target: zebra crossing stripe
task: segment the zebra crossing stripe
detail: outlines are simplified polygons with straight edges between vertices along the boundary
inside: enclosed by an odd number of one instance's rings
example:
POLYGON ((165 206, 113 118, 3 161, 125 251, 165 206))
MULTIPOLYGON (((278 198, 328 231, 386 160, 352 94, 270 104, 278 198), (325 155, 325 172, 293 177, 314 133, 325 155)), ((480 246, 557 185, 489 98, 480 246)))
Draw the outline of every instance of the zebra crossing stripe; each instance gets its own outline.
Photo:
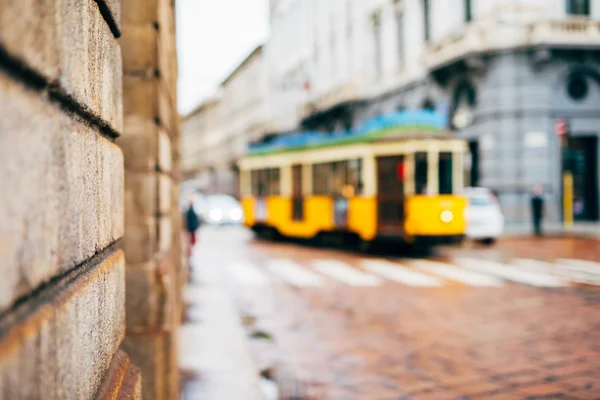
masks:
POLYGON ((303 267, 292 261, 284 259, 274 259, 269 261, 267 266, 269 270, 286 282, 292 285, 300 287, 322 286, 324 281, 323 277, 314 272, 303 267))
POLYGON ((314 269, 327 276, 343 283, 353 286, 377 286, 381 284, 381 279, 374 275, 360 271, 350 266, 344 262, 336 260, 315 260, 311 263, 314 269))
POLYGON ((240 283, 253 286, 267 286, 270 282, 268 276, 257 267, 248 261, 237 261, 228 264, 226 268, 230 276, 240 283))
POLYGON ((361 261, 362 266, 368 271, 383 278, 404 284, 409 286, 426 287, 437 287, 442 286, 444 282, 440 279, 429 275, 423 274, 389 261, 373 259, 361 261))
POLYGON ((563 259, 565 258, 556 260, 557 264, 561 266, 561 267, 565 267, 571 270, 576 271, 584 272, 590 274, 596 275, 600 275, 600 263, 592 261, 575 259, 563 259))
POLYGON ((458 263, 472 270, 482 273, 489 273, 504 279, 539 287, 560 287, 568 285, 563 279, 543 273, 539 273, 522 270, 509 265, 487 260, 463 258, 454 260, 458 263))
POLYGON ((434 261, 424 260, 409 260, 404 264, 416 268, 422 271, 435 274, 451 280, 474 286, 502 286, 502 280, 495 277, 484 274, 455 267, 448 264, 434 261))
POLYGON ((536 271, 542 271, 549 274, 553 274, 574 282, 586 283, 596 285, 600 285, 600 275, 593 274, 579 268, 576 268, 561 264, 553 264, 537 260, 529 259, 518 259, 514 261, 523 268, 536 271))

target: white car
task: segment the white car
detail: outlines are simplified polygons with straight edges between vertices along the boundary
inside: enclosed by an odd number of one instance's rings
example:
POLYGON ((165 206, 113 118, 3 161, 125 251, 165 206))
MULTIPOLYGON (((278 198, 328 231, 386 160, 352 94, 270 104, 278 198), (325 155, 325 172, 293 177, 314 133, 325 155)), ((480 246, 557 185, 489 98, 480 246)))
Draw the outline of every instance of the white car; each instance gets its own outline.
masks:
POLYGON ((464 194, 467 198, 469 203, 465 211, 465 215, 467 226, 467 237, 481 242, 485 244, 493 244, 498 237, 502 235, 504 228, 504 218, 497 199, 495 195, 489 189, 476 187, 477 188, 466 188, 464 194))
POLYGON ((241 205, 233 196, 222 194, 217 194, 213 195, 208 195, 199 200, 194 206, 195 211, 202 219, 205 222, 212 225, 238 225, 242 224, 244 215, 241 205))

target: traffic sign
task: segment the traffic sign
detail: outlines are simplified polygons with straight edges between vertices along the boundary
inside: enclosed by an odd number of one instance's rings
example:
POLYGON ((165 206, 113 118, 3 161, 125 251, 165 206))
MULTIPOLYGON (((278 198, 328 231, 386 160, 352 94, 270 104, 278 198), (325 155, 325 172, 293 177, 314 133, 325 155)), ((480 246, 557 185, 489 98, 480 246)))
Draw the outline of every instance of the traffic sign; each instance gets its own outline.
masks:
POLYGON ((569 128, 568 123, 566 120, 561 118, 562 119, 557 119, 555 125, 555 131, 557 136, 560 137, 564 137, 568 135, 569 128))

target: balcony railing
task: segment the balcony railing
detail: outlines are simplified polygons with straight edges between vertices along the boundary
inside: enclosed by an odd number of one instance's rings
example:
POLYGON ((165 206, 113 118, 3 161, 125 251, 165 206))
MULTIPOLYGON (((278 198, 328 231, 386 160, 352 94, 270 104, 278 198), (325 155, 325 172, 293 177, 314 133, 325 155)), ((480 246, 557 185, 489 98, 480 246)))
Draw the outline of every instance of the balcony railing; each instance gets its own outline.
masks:
POLYGON ((600 47, 600 22, 580 17, 572 17, 562 20, 539 20, 527 22, 521 21, 484 21, 467 26, 464 30, 453 35, 449 35, 426 49, 424 61, 428 69, 432 70, 441 68, 458 60, 473 55, 505 49, 540 46, 559 47, 576 47, 581 48, 600 47))

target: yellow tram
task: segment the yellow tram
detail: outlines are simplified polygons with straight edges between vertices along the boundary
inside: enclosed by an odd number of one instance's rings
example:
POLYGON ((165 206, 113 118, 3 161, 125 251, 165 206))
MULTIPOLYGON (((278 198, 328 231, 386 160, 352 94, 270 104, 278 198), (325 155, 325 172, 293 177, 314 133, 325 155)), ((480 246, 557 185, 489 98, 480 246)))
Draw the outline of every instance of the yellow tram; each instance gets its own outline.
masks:
POLYGON ((423 112, 408 114, 402 115, 376 128, 357 134, 309 134, 297 135, 283 143, 272 143, 252 148, 240 162, 240 189, 246 226, 259 234, 274 233, 288 237, 309 238, 330 234, 341 234, 357 240, 365 247, 379 238, 393 239, 416 245, 454 244, 463 241, 466 227, 464 212, 467 202, 460 194, 463 188, 463 158, 468 149, 466 143, 445 130, 437 116, 423 112))

